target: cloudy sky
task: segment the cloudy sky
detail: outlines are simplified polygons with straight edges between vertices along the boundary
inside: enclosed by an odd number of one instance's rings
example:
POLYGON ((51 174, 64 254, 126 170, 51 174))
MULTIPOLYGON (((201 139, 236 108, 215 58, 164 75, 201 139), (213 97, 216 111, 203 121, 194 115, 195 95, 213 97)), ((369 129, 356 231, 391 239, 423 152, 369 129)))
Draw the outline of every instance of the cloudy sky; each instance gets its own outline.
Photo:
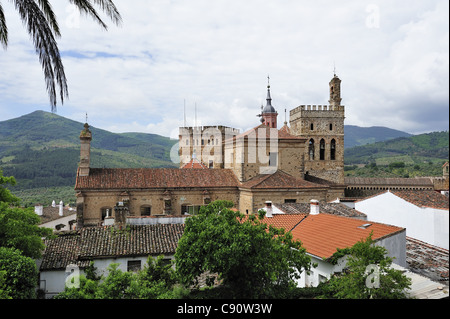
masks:
MULTIPOLYGON (((175 137, 183 124, 185 104, 187 125, 194 125, 196 108, 197 125, 226 125, 244 130, 259 125, 257 115, 266 97, 267 76, 270 75, 272 103, 280 114, 278 120, 280 127, 284 121, 284 112, 302 104, 328 104, 328 84, 332 77, 334 67, 341 80, 342 104, 346 106, 346 125, 384 126, 416 134, 449 129, 449 0, 345 0, 341 1, 321 0, 245 0, 150 0, 114 0, 124 19, 120 28, 108 21, 109 29, 104 31, 88 17, 80 16, 68 1, 52 1, 63 36, 58 41, 69 85, 69 100, 58 106, 57 114, 84 123, 86 111, 92 126, 116 132, 146 132, 175 137)), ((24 115, 37 110, 51 111, 43 75, 31 41, 11 1, 2 1, 9 29, 9 44, 7 50, 0 49, 0 121, 24 115)))

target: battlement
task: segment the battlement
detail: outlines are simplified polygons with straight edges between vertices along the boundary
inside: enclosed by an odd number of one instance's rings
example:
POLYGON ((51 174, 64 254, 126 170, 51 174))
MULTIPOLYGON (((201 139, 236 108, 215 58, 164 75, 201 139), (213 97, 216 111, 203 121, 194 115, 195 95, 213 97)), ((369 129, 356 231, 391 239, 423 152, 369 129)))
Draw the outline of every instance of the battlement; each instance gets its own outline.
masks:
POLYGON ((327 105, 300 105, 290 111, 290 116, 292 116, 295 114, 300 113, 304 111, 318 111, 322 112, 333 111, 344 111, 345 106, 341 105, 339 106, 327 105))

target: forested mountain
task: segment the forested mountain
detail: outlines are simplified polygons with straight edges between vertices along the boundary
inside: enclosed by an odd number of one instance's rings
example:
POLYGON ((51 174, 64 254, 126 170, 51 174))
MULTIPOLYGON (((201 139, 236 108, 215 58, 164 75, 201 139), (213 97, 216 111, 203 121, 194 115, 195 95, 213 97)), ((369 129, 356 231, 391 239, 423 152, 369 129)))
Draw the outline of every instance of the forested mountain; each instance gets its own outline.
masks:
POLYGON ((357 146, 375 143, 401 137, 408 137, 412 136, 411 134, 397 130, 392 129, 385 127, 376 126, 370 127, 362 127, 351 125, 345 125, 344 130, 345 136, 344 140, 344 144, 345 149, 357 146))
MULTIPOLYGON (((54 114, 42 111, 37 111, 30 114, 11 120, 0 122, 0 166, 5 176, 14 176, 19 184, 13 189, 20 190, 41 187, 66 186, 74 186, 77 167, 79 162, 80 150, 79 134, 83 128, 83 123, 70 120, 54 114)), ((140 133, 130 133, 118 134, 95 128, 90 126, 93 136, 91 154, 91 166, 96 167, 177 167, 170 159, 170 149, 177 141, 159 135, 140 133)))

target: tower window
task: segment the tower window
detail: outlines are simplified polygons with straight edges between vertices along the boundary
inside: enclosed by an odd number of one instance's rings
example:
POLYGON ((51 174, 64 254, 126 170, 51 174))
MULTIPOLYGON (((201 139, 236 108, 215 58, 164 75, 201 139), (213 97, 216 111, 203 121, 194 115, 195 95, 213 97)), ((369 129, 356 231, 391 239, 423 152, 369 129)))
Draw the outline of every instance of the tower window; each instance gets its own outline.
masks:
POLYGON ((141 206, 140 210, 141 216, 151 216, 151 206, 145 205, 143 206, 141 206))
POLYGON ((335 158, 336 144, 335 139, 332 139, 330 149, 330 158, 331 160, 335 160, 335 158))
POLYGON ((320 160, 325 160, 325 143, 324 139, 321 139, 320 144, 320 160))
POLYGON ((314 160, 314 141, 312 138, 309 142, 309 151, 308 149, 309 156, 309 160, 314 160))
POLYGON ((333 125, 331 122, 329 125, 329 130, 332 131, 333 129, 333 125))
POLYGON ((314 125, 312 122, 310 125, 310 129, 311 131, 314 130, 314 125))

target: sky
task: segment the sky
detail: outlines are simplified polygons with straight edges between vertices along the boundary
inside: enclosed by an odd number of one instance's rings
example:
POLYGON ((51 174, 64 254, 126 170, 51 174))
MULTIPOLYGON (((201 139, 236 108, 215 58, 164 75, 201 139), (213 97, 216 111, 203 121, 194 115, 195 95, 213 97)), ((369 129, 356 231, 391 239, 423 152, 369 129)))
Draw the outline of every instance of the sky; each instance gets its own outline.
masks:
MULTIPOLYGON (((329 83, 335 71, 341 81, 341 97, 346 109, 345 125, 383 126, 415 134, 449 130, 449 0, 344 0, 340 1, 322 0, 245 0, 150 0, 114 0, 123 18, 122 26, 115 26, 102 12, 101 16, 108 25, 108 31, 104 30, 89 17, 81 16, 69 1, 51 1, 63 36, 58 41, 69 87, 69 99, 57 105, 57 114, 76 121, 85 122, 87 112, 89 125, 113 132, 143 132, 178 138, 178 127, 197 125, 225 125, 244 131, 260 124, 257 115, 266 98, 268 75, 270 79, 272 104, 278 112, 278 126, 284 125, 286 109, 289 122, 289 110, 301 105, 327 105, 329 96, 329 83)), ((43 73, 31 40, 11 1, 2 1, 9 32, 9 43, 6 50, 0 47, 0 121, 18 117, 38 110, 51 111, 43 73)))

